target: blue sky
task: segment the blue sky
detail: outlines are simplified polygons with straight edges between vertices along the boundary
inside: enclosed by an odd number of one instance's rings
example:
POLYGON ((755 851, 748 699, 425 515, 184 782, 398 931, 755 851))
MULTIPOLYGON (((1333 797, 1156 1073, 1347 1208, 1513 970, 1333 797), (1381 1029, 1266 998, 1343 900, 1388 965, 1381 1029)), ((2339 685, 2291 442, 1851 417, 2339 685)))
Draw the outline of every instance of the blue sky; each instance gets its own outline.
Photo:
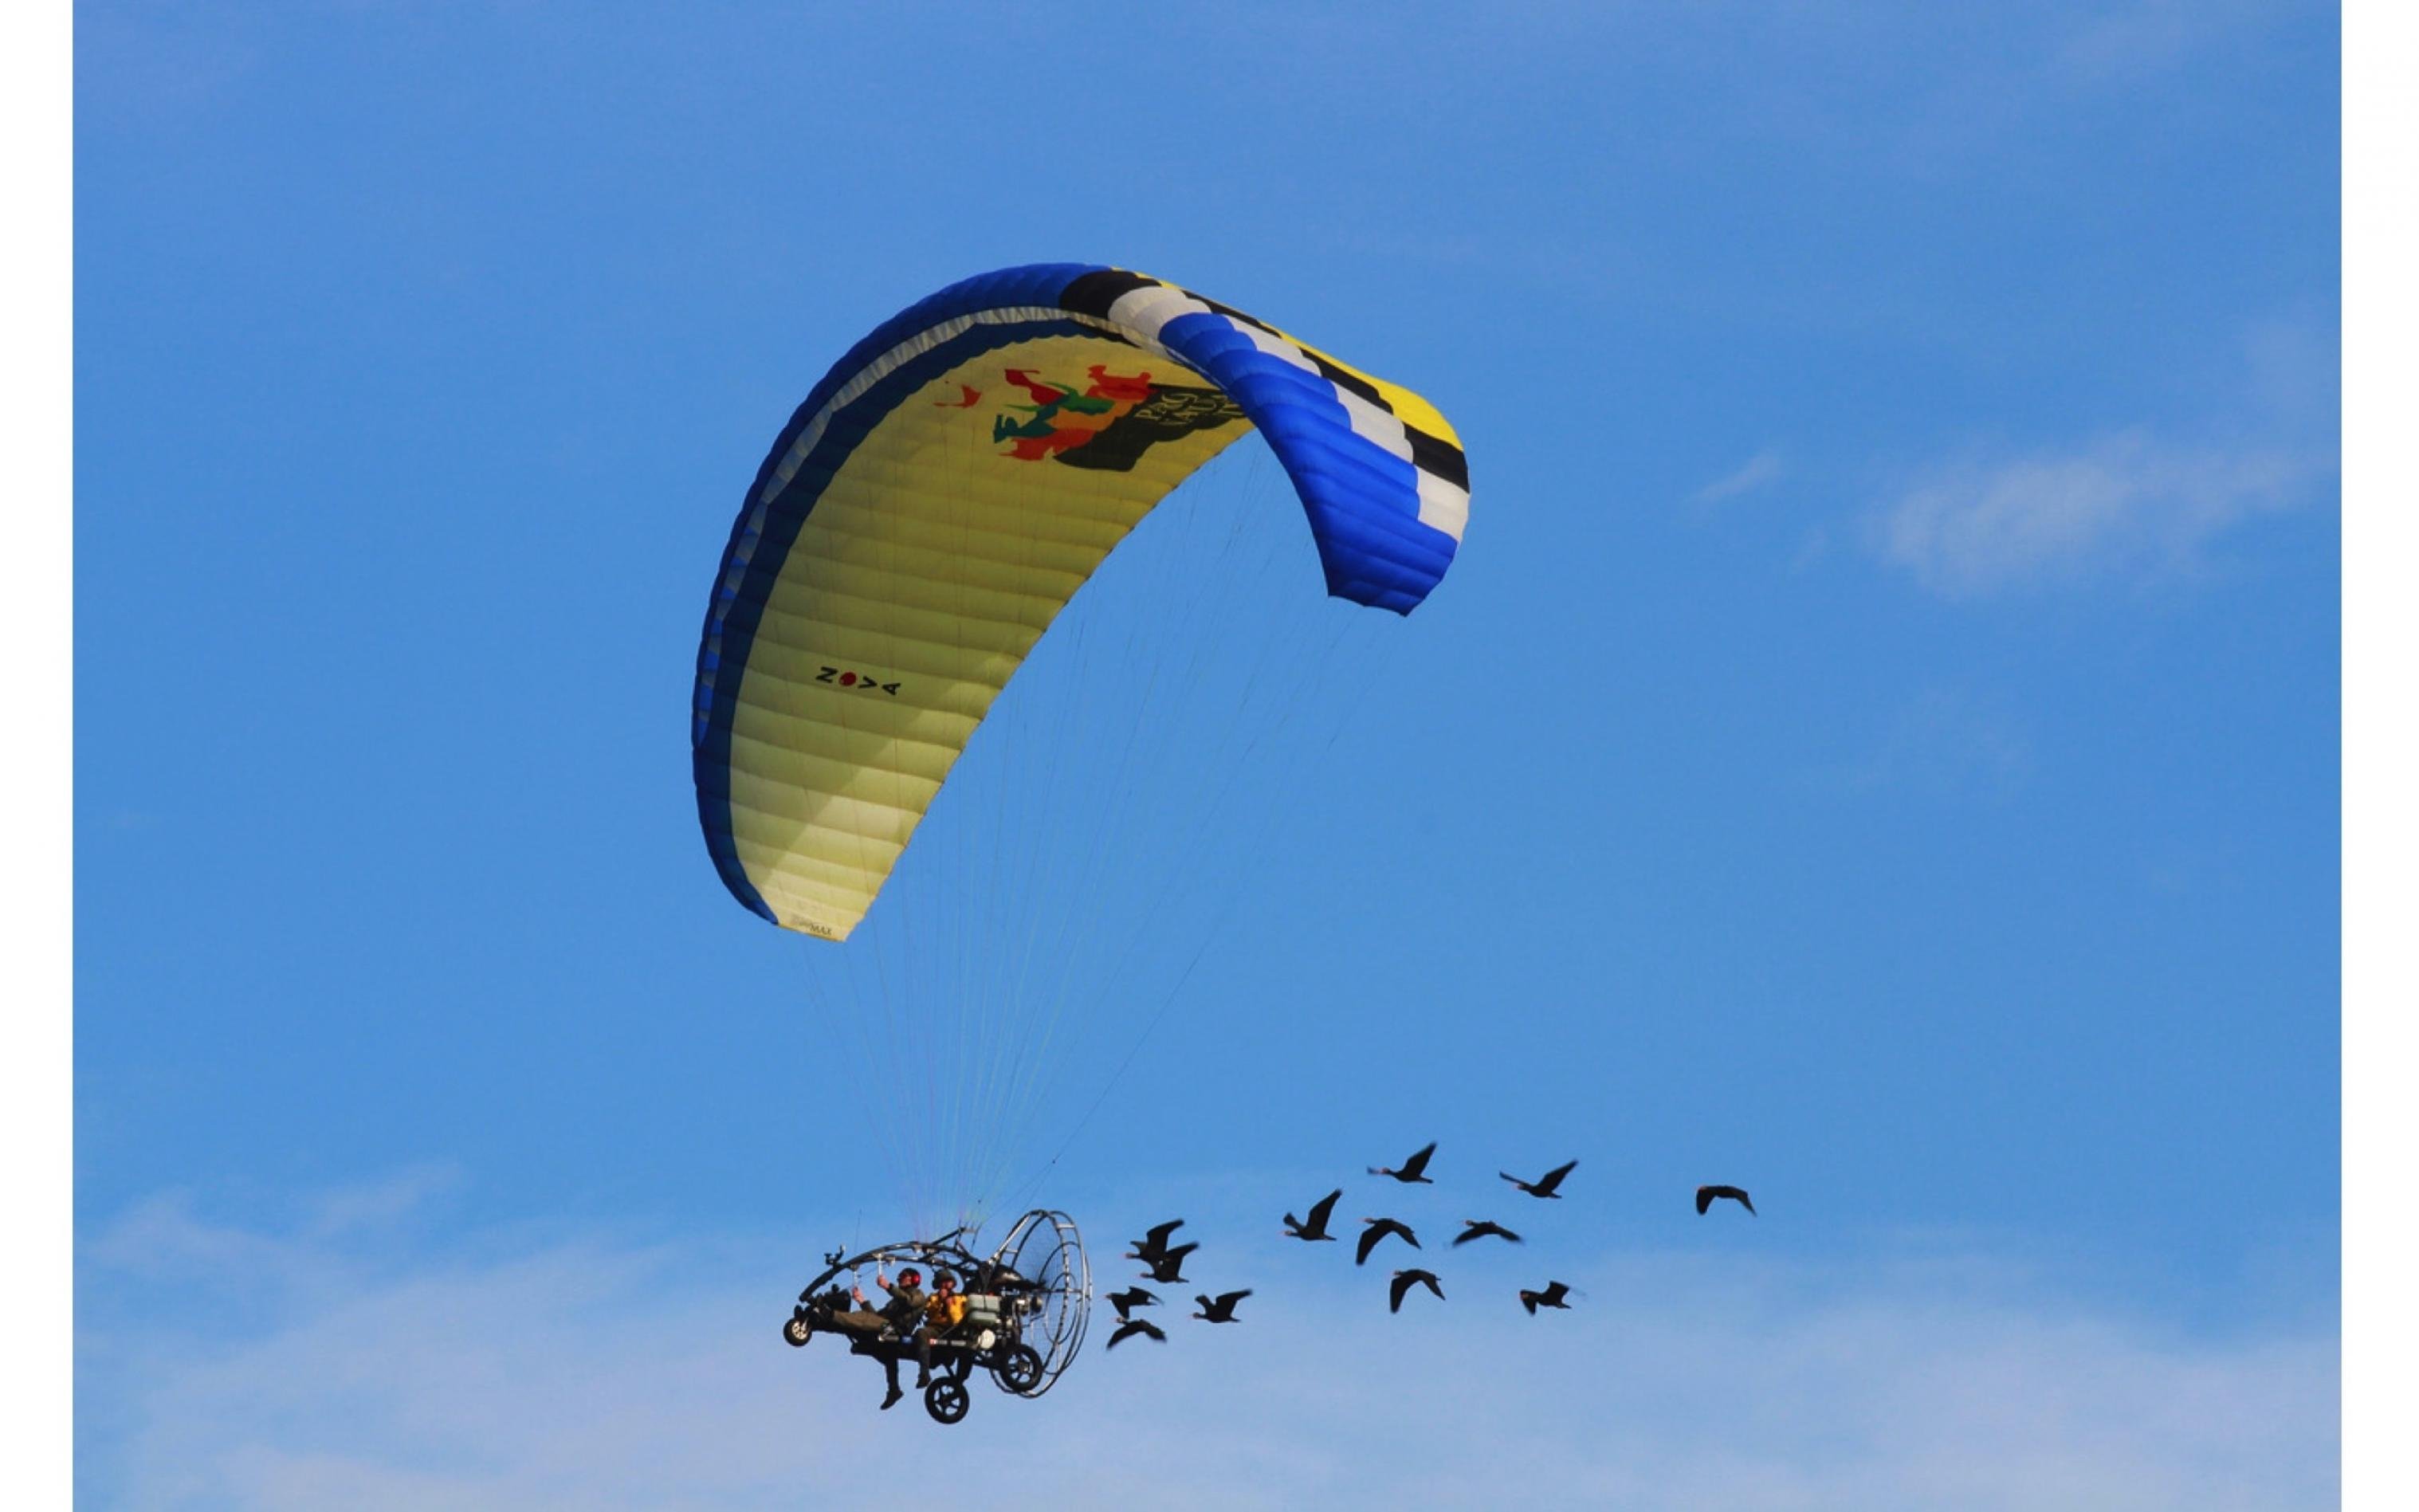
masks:
MULTIPOLYGON (((1217 906, 1153 919, 1138 994, 1103 1010, 1086 1054, 1108 1055, 1145 1007, 1168 1011, 1046 1188, 1103 1239, 1185 1204, 1269 1295, 1271 1327, 1084 1362, 1049 1433, 1161 1444, 1203 1502, 1282 1499, 1217 1443, 1334 1466, 1407 1463, 1366 1381, 1284 1420, 1236 1405, 1338 1320, 1367 1290, 1267 1241, 1276 1212, 1434 1136, 1454 1177, 1429 1216, 1497 1198, 1491 1171, 1584 1162, 1523 1261, 1601 1277, 1575 1326, 1679 1373, 1657 1295, 1737 1345, 1792 1340, 1800 1374, 1744 1364, 1721 1400, 1761 1404, 1752 1481, 1687 1483, 1655 1446, 1715 1440, 1714 1398, 1531 1489, 1716 1504, 1936 1504, 1879 1407, 2013 1340, 1974 1393, 2064 1403, 2059 1426, 1981 1413, 1974 1463, 2086 1462, 2094 1381, 2191 1380, 2288 1433, 2250 1471, 2222 1412, 2135 1436, 2144 1505, 2216 1483, 2290 1505, 2332 1476, 2338 1104, 2337 29, 2328 6, 1708 6, 1366 10, 1302 5, 1108 19, 1033 8, 516 8, 84 6, 77 29, 77 1184, 83 1481, 177 1504, 312 1504, 316 1472, 538 1504, 568 1496, 556 1432, 471 1444, 422 1415, 471 1376, 543 1395, 556 1373, 484 1374, 430 1330, 425 1389, 334 1426, 308 1413, 347 1318, 438 1293, 470 1341, 529 1281, 603 1254, 612 1283, 556 1303, 566 1332, 631 1318, 628 1412, 671 1372, 748 1421, 862 1431, 863 1380, 759 1348, 815 1252, 887 1221, 861 1083, 814 1065, 810 951, 731 903, 696 838, 684 713, 703 594, 743 487, 781 421, 834 357, 888 313, 970 271, 1055 257, 1133 266, 1247 309, 1436 400, 1470 451, 1473 523, 1452 577, 1410 620, 1351 628, 1348 705, 1321 703, 1236 797, 1261 825, 1186 874, 1217 906), (1701 1179, 1749 1184, 1764 1217, 1718 1227, 1687 1208, 1701 1179), (1168 1417, 1117 1388, 1162 1369, 1168 1417), (1807 1429, 1824 1401, 1865 1428, 1807 1429)), ((634 1501, 778 1505, 793 1462, 634 1501)), ((1510 1372, 1536 1344, 1433 1319, 1476 1369, 1510 1372)), ((1104 876, 1138 876, 1185 837, 1138 821, 1104 876)), ((1242 456, 1209 487, 1267 501, 1242 456)))

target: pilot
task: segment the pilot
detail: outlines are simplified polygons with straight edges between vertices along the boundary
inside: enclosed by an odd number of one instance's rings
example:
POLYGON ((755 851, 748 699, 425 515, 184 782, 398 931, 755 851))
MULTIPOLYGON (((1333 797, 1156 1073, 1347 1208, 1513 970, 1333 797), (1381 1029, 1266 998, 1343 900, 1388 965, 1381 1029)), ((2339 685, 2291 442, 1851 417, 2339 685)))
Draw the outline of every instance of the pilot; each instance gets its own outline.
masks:
MULTIPOLYGON (((877 1270, 876 1285, 887 1293, 887 1300, 878 1312, 853 1313, 842 1317, 854 1332, 877 1333, 885 1323, 896 1339, 903 1339, 927 1311, 928 1300, 921 1289, 921 1272, 911 1265, 902 1269, 895 1286, 884 1272, 877 1270), (874 1322, 875 1330, 864 1330, 858 1319, 874 1322)), ((881 1360, 886 1373, 886 1394, 880 1407, 886 1412, 903 1396, 898 1379, 899 1344, 880 1342, 879 1337, 865 1339, 866 1350, 881 1360)), ((867 1298, 861 1288, 855 1288, 851 1293, 861 1308, 867 1306, 867 1298)))

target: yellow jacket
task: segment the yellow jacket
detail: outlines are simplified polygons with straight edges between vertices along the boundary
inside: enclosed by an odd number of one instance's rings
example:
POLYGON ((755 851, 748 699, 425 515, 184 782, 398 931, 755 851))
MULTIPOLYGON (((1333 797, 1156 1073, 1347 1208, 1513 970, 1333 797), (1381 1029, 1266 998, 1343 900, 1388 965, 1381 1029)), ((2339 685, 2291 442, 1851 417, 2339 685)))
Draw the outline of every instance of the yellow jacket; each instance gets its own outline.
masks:
POLYGON ((956 1293, 946 1294, 934 1293, 926 1302, 927 1325, 930 1331, 936 1334, 954 1327, 963 1320, 965 1309, 964 1295, 956 1293))

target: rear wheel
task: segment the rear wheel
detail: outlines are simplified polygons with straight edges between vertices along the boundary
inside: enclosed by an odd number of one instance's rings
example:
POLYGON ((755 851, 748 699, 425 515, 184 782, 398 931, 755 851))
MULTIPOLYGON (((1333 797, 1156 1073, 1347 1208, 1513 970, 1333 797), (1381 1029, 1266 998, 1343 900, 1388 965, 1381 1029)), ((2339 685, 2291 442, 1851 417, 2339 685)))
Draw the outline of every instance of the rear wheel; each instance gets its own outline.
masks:
POLYGON ((929 1416, 942 1425, 953 1425, 964 1417, 970 1406, 970 1395, 963 1383, 954 1379, 946 1377, 932 1381, 925 1392, 925 1404, 929 1416))
POLYGON ((1043 1362, 1039 1352, 1029 1346, 1018 1343, 1007 1347, 993 1370, 995 1381, 1003 1390, 1019 1395, 1031 1395, 1041 1383, 1044 1372, 1043 1362))

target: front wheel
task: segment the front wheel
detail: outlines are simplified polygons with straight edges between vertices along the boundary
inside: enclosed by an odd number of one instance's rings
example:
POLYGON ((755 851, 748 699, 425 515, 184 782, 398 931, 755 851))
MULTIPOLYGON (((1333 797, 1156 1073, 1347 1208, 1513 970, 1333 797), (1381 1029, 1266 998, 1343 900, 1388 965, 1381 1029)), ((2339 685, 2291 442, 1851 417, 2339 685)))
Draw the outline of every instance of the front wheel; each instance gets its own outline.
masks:
POLYGON ((1039 1352, 1029 1346, 1019 1343, 1007 1347, 994 1369, 994 1379, 1001 1389, 1018 1395, 1031 1394, 1041 1382, 1044 1366, 1039 1352))
POLYGON ((783 1324, 782 1334, 784 1340, 793 1347, 803 1347, 811 1335, 811 1328, 807 1317, 795 1314, 783 1324))
POLYGON ((963 1381, 944 1377, 933 1381, 925 1391, 925 1405, 929 1415, 936 1422, 945 1425, 954 1425, 965 1416, 970 1405, 970 1395, 963 1381))

